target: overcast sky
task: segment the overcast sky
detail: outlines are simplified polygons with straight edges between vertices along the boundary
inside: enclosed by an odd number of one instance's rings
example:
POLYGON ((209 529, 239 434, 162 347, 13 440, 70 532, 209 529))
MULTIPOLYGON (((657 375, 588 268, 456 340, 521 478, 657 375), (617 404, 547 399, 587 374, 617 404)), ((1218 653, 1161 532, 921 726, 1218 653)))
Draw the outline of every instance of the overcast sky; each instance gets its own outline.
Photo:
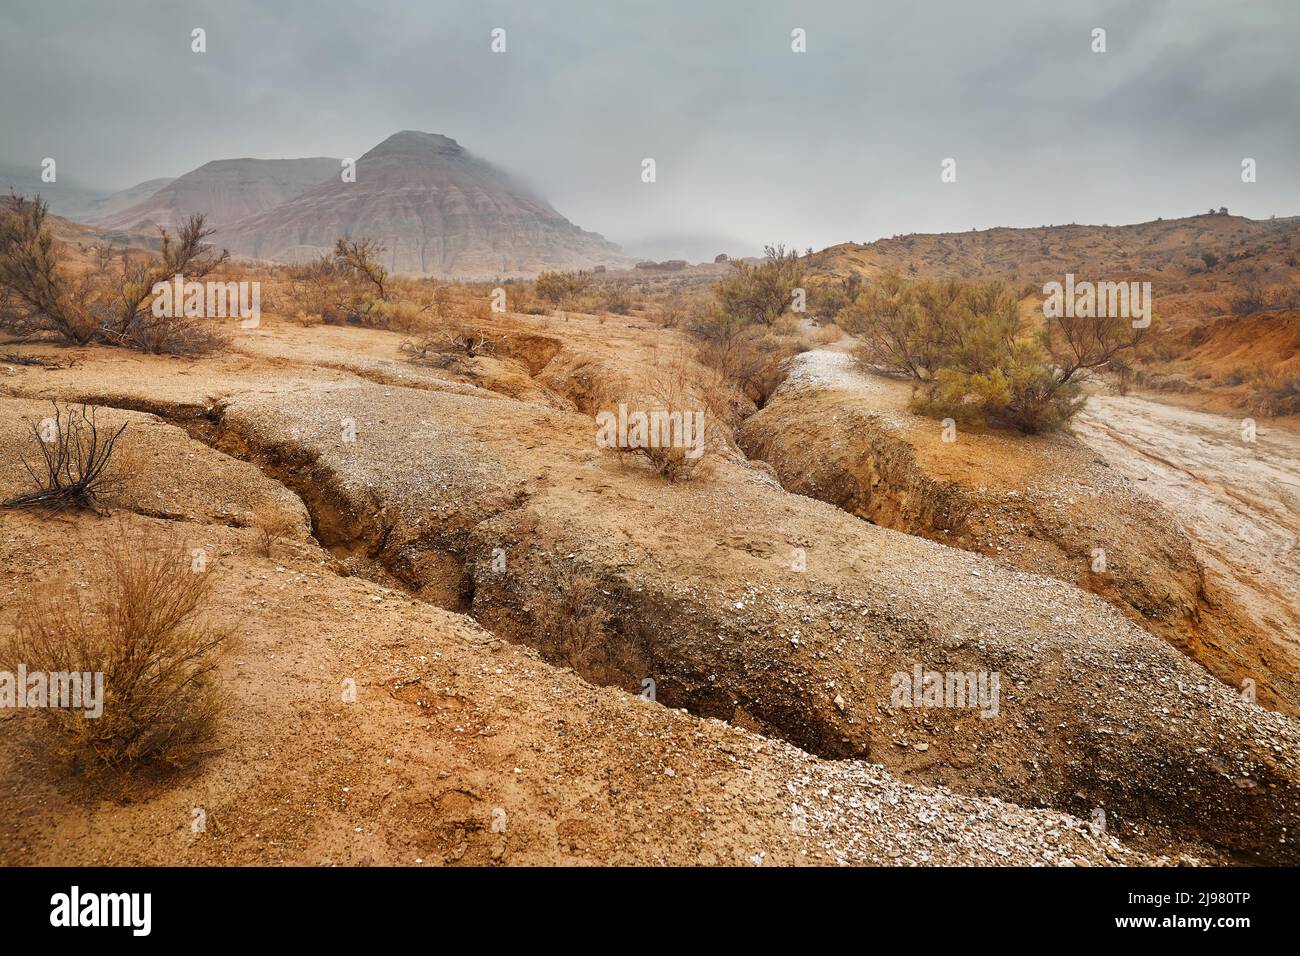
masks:
POLYGON ((573 222, 621 242, 654 236, 730 237, 753 246, 777 239, 803 247, 910 232, 1069 222, 1120 223, 1190 214, 1221 205, 1251 217, 1300 214, 1300 0, 978 0, 660 0, 595 2, 454 0, 286 0, 195 2, 180 0, 7 0, 0 8, 0 159, 38 169, 42 157, 56 157, 60 177, 115 189, 229 157, 357 156, 399 128, 441 132, 527 181, 573 222), (1258 160, 1258 182, 1241 183, 1242 157, 1258 160), (191 53, 191 29, 206 29, 207 53, 191 53), (957 183, 940 182, 940 163, 957 159, 957 183), (505 28, 507 52, 490 52, 490 31, 505 28), (657 160, 657 183, 640 181, 644 157, 657 160), (806 30, 807 53, 790 50, 794 28, 806 30), (1106 53, 1091 52, 1096 27, 1106 29, 1106 53))

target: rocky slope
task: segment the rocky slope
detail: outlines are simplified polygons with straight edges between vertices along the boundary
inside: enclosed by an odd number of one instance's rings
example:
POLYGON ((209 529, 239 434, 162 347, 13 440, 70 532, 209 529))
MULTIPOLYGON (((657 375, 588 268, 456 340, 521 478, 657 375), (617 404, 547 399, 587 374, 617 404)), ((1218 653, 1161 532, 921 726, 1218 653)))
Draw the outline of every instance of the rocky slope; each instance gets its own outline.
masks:
POLYGON ((213 226, 225 225, 272 208, 299 195, 340 170, 340 160, 328 158, 277 159, 273 160, 242 158, 212 161, 166 184, 141 201, 120 210, 88 220, 107 229, 127 229, 145 223, 173 229, 192 214, 203 212, 213 226))
POLYGON ((238 256, 282 262, 303 262, 331 249, 338 236, 369 237, 385 244, 384 264, 392 273, 485 278, 531 275, 546 269, 581 269, 601 265, 613 267, 629 264, 616 245, 577 227, 490 164, 474 156, 449 137, 407 130, 391 136, 358 159, 355 182, 343 182, 336 164, 331 178, 278 207, 244 219, 219 232, 218 241, 238 256))
POLYGON ((1192 280, 1192 286, 1210 288, 1248 267, 1262 263, 1285 264, 1300 251, 1300 216, 1259 221, 1231 215, 1206 214, 1120 226, 1067 224, 1029 228, 1002 227, 959 233, 903 235, 864 244, 844 242, 811 255, 810 263, 818 273, 841 275, 855 272, 869 278, 885 272, 959 278, 1000 278, 1030 283, 1060 280, 1065 272, 1075 272, 1081 279, 1114 280, 1136 276, 1153 280, 1155 296, 1170 294, 1172 286, 1192 280))

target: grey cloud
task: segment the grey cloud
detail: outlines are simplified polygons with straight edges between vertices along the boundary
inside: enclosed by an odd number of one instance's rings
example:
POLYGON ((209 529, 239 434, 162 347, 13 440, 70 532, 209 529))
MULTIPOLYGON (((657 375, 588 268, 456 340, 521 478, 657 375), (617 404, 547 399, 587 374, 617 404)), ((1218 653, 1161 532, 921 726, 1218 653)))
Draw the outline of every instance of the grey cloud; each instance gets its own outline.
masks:
POLYGON ((398 128, 443 132, 532 185, 573 221, 620 241, 659 236, 732 236, 754 248, 771 239, 816 246, 901 232, 1074 221, 1118 223, 1193 213, 1218 204, 1251 216, 1300 214, 1297 176, 1300 9, 1292 0, 1238 4, 1211 2, 939 2, 664 0, 655 3, 501 2, 153 2, 77 3, 56 1, 0 10, 0 160, 30 166, 55 155, 62 176, 105 188, 181 173, 213 158, 360 154, 398 128), (1260 182, 1244 186, 1237 173, 1242 156, 1259 160, 1260 182), (488 52, 489 31, 498 25, 509 31, 506 55, 488 52), (795 26, 808 30, 808 53, 791 54, 788 35, 795 26), (940 184, 939 161, 958 159, 958 184, 940 184), (190 29, 207 29, 208 53, 190 53, 190 29), (1109 52, 1090 53, 1091 28, 1106 28, 1109 52), (640 160, 657 159, 659 182, 640 182, 640 160))

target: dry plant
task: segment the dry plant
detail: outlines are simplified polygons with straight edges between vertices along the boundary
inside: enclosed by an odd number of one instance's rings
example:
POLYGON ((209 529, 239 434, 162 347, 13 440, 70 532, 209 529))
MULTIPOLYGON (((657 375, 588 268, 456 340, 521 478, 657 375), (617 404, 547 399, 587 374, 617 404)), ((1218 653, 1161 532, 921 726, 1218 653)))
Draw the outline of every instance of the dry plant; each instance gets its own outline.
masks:
POLYGON ((436 324, 426 324, 418 336, 401 344, 400 348, 416 360, 444 368, 460 358, 473 358, 496 354, 500 342, 482 327, 487 319, 487 306, 479 302, 467 316, 452 316, 446 285, 435 290, 434 303, 438 318, 436 324))
POLYGON ((213 234, 202 214, 190 216, 173 237, 163 229, 158 254, 96 244, 91 268, 75 278, 70 276, 48 225, 46 203, 12 195, 0 210, 0 284, 6 304, 0 314, 4 325, 21 334, 46 331, 78 346, 97 341, 159 354, 196 355, 210 351, 224 342, 224 337, 193 317, 158 317, 152 313, 153 287, 180 274, 191 280, 202 278, 228 258, 225 252, 217 254, 205 240, 213 234))
MULTIPOLYGON (((643 412, 651 419, 651 443, 614 447, 614 451, 621 455, 644 458, 650 463, 655 472, 672 483, 689 480, 705 473, 706 452, 710 436, 716 440, 719 427, 730 424, 732 413, 725 383, 720 376, 698 366, 683 349, 668 353, 656 353, 643 372, 643 382, 635 391, 642 397, 624 400, 629 409, 643 412)), ((604 404, 612 406, 616 404, 612 399, 604 404)))
POLYGON ((555 308, 564 309, 569 307, 587 291, 591 283, 591 277, 584 272, 569 273, 556 271, 543 272, 534 280, 533 291, 537 296, 555 308))
POLYGON ((1260 366, 1253 370, 1250 376, 1249 404, 1252 412, 1269 417, 1292 415, 1300 413, 1300 370, 1293 369, 1289 371, 1283 369, 1260 366))
POLYGON ((34 460, 23 459, 24 466, 36 488, 14 496, 5 502, 6 507, 83 508, 97 510, 97 498, 111 486, 115 475, 109 468, 116 445, 128 426, 124 423, 116 429, 105 428, 102 432, 96 418, 96 408, 82 404, 79 410, 71 408, 60 409, 57 403, 53 403, 54 414, 30 428, 41 457, 34 460))
POLYGON ((262 557, 271 558, 276 544, 283 539, 292 537, 299 526, 295 519, 277 508, 264 506, 255 511, 251 524, 257 533, 258 552, 262 557))
POLYGON ((787 360, 807 349, 799 336, 785 331, 780 324, 740 324, 716 309, 696 324, 693 332, 702 339, 699 351, 700 362, 735 384, 751 401, 762 406, 785 377, 784 367, 787 360))
POLYGON ((610 674, 611 664, 608 632, 609 615, 600 600, 599 588, 591 575, 569 568, 559 575, 553 587, 543 588, 535 598, 533 613, 540 645, 547 656, 598 682, 607 683, 617 675, 610 674))
POLYGON ((161 540, 146 532, 131 536, 123 530, 105 537, 103 560, 95 567, 87 587, 38 587, 19 603, 13 636, 0 645, 0 666, 13 672, 20 663, 30 672, 103 674, 102 715, 87 718, 82 710, 48 707, 37 711, 53 733, 53 752, 89 776, 106 769, 124 774, 145 764, 183 765, 195 757, 213 732, 222 702, 213 681, 215 653, 228 635, 203 621, 211 590, 211 573, 192 571, 189 552, 182 542, 161 540))
POLYGON ((318 321, 334 324, 360 324, 387 328, 391 327, 408 328, 414 321, 410 304, 393 302, 391 277, 378 260, 385 252, 383 244, 368 238, 354 239, 344 236, 336 240, 334 251, 304 264, 290 267, 287 271, 289 282, 289 300, 301 314, 299 324, 311 325, 318 321))
POLYGON ((812 339, 815 344, 819 346, 829 345, 838 342, 844 338, 844 332, 837 323, 832 320, 820 326, 813 332, 812 339))

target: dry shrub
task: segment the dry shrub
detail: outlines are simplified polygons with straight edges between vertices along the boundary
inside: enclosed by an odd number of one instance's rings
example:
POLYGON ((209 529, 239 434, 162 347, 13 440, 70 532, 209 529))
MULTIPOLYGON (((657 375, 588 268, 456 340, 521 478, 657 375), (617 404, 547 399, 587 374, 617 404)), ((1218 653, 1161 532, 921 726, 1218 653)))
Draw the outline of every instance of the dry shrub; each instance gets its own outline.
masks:
POLYGON ((684 322, 688 315, 688 306, 684 296, 674 293, 666 297, 658 306, 656 311, 652 314, 652 318, 665 328, 676 328, 684 322))
POLYGON ((364 323, 373 327, 409 333, 418 330, 428 323, 427 314, 428 306, 421 306, 411 301, 403 299, 395 301, 376 300, 372 302, 364 318, 364 323))
POLYGON ((1300 414, 1300 371, 1261 366, 1255 370, 1252 376, 1250 396, 1250 406, 1253 413, 1271 417, 1300 414))
POLYGON ((704 462, 703 454, 691 458, 690 449, 672 446, 643 445, 635 447, 616 449, 621 454, 645 458, 656 473, 671 483, 686 481, 696 476, 704 462))
POLYGON ((607 283, 598 287, 588 296, 583 304, 590 311, 596 313, 608 313, 622 315, 628 315, 635 304, 633 300, 621 286, 613 283, 607 283))
POLYGON ((447 368, 460 359, 491 355, 496 352, 497 342, 489 333, 467 322, 452 320, 440 327, 426 329, 422 335, 402 343, 400 349, 411 356, 410 360, 440 368, 447 368))
POLYGON ((255 510, 251 526, 257 533, 258 553, 262 556, 268 558, 272 557, 275 545, 283 539, 292 537, 298 528, 298 522, 291 516, 277 508, 270 506, 264 506, 255 510))
POLYGON ((1089 373, 1119 369, 1142 341, 1144 332, 1123 319, 1102 316, 1050 318, 1037 332, 1023 330, 1016 291, 1006 282, 964 282, 954 279, 905 280, 889 273, 868 287, 841 315, 840 322, 862 340, 856 354, 863 365, 914 380, 913 410, 938 418, 951 417, 959 421, 1010 425, 1030 434, 1061 428, 1085 403, 1081 381, 1089 373))
POLYGON ((395 284, 378 259, 385 253, 383 244, 371 239, 338 237, 333 251, 307 263, 289 268, 289 301, 307 321, 300 320, 300 324, 310 325, 312 317, 319 316, 321 321, 333 324, 358 324, 409 331, 418 323, 421 313, 427 309, 406 301, 396 301, 393 293, 395 284))
POLYGON ((618 678, 611 671, 612 665, 607 627, 609 616, 601 601, 597 582, 588 574, 567 568, 558 578, 553 587, 544 587, 535 597, 533 611, 539 646, 545 655, 598 682, 607 683, 618 678))
POLYGON ((0 666, 12 672, 22 663, 28 671, 103 674, 103 713, 97 718, 86 718, 82 710, 47 707, 37 711, 53 734, 52 752, 89 776, 106 769, 125 774, 144 765, 182 766, 195 757, 214 731, 221 701, 212 679, 216 652, 227 635, 202 621, 212 585, 210 572, 192 572, 190 554, 182 542, 167 543, 150 535, 117 533, 105 538, 104 557, 84 590, 70 586, 37 588, 19 603, 14 635, 0 647, 0 666))
POLYGON ((844 332, 833 320, 819 327, 813 332, 812 337, 813 343, 818 346, 823 346, 836 343, 844 337, 844 332))
POLYGON ((191 317, 160 317, 153 314, 154 287, 179 275, 197 281, 227 260, 226 252, 216 253, 206 239, 213 234, 202 214, 193 215, 180 226, 175 237, 163 229, 158 253, 100 245, 91 248, 96 258, 89 269, 75 278, 70 275, 46 221, 47 205, 12 195, 0 210, 0 284, 6 304, 0 315, 2 323, 21 334, 46 331, 74 344, 101 342, 151 352, 191 356, 210 352, 226 340, 203 320, 191 317))
POLYGON ((336 266, 333 256, 326 255, 304 264, 292 266, 287 270, 289 281, 289 300, 298 310, 298 322, 304 325, 312 325, 319 321, 339 323, 347 321, 350 316, 360 311, 361 305, 347 285, 344 274, 336 266))
POLYGON ((5 502, 6 507, 75 508, 97 509, 97 500, 114 484, 115 474, 109 467, 118 442, 127 426, 125 422, 116 429, 100 427, 97 421, 97 409, 83 404, 79 409, 69 408, 61 409, 53 402, 53 415, 39 423, 31 424, 32 436, 40 456, 24 457, 23 464, 35 488, 12 497, 5 502))
POLYGON ((780 327, 756 324, 738 325, 716 311, 695 327, 695 331, 703 340, 699 351, 700 361, 733 383, 752 401, 761 407, 784 378, 784 363, 807 348, 798 336, 784 332, 780 327))
POLYGON ((230 338, 207 321, 184 316, 160 317, 151 314, 135 323, 129 334, 124 340, 124 344, 149 354, 160 354, 193 357, 209 354, 222 348, 229 343, 230 338))
POLYGON ((446 369, 461 359, 469 359, 497 354, 501 340, 487 329, 489 306, 482 298, 474 298, 457 312, 454 306, 447 286, 440 286, 435 292, 430 306, 437 317, 433 320, 425 319, 413 329, 418 334, 401 344, 401 350, 411 355, 413 361, 446 369))
POLYGON ((510 312, 533 315, 546 315, 548 310, 545 305, 539 301, 530 284, 520 283, 512 283, 506 286, 507 292, 507 308, 510 312))
MULTIPOLYGON (((638 411, 662 426, 652 428, 643 441, 628 447, 612 446, 611 450, 620 455, 646 459, 657 474, 673 483, 703 476, 708 472, 707 450, 710 443, 718 444, 723 441, 722 435, 739 420, 733 394, 720 375, 694 362, 686 351, 681 349, 666 353, 656 352, 652 360, 641 371, 641 382, 619 390, 624 397, 614 398, 614 390, 606 389, 598 414, 617 418, 617 404, 626 403, 630 419, 638 411), (685 426, 690 428, 690 442, 686 442, 685 426)), ((634 428, 629 424, 629 438, 633 437, 634 428)))
POLYGON ((90 294, 89 289, 80 289, 68 278, 55 246, 52 232, 46 223, 47 207, 41 200, 30 201, 12 194, 0 209, 0 319, 7 330, 23 335, 35 332, 52 332, 67 342, 86 345, 99 333, 95 317, 84 301, 90 294))
POLYGON ((731 319, 743 325, 772 323, 792 309, 794 289, 805 287, 805 265, 794 249, 787 251, 783 243, 765 247, 765 259, 756 265, 734 259, 730 264, 733 271, 715 285, 713 291, 718 307, 731 319))
POLYGON ((584 272, 570 273, 551 271, 542 273, 534 280, 533 291, 537 296, 555 308, 570 308, 587 290, 591 283, 591 277, 584 272))

